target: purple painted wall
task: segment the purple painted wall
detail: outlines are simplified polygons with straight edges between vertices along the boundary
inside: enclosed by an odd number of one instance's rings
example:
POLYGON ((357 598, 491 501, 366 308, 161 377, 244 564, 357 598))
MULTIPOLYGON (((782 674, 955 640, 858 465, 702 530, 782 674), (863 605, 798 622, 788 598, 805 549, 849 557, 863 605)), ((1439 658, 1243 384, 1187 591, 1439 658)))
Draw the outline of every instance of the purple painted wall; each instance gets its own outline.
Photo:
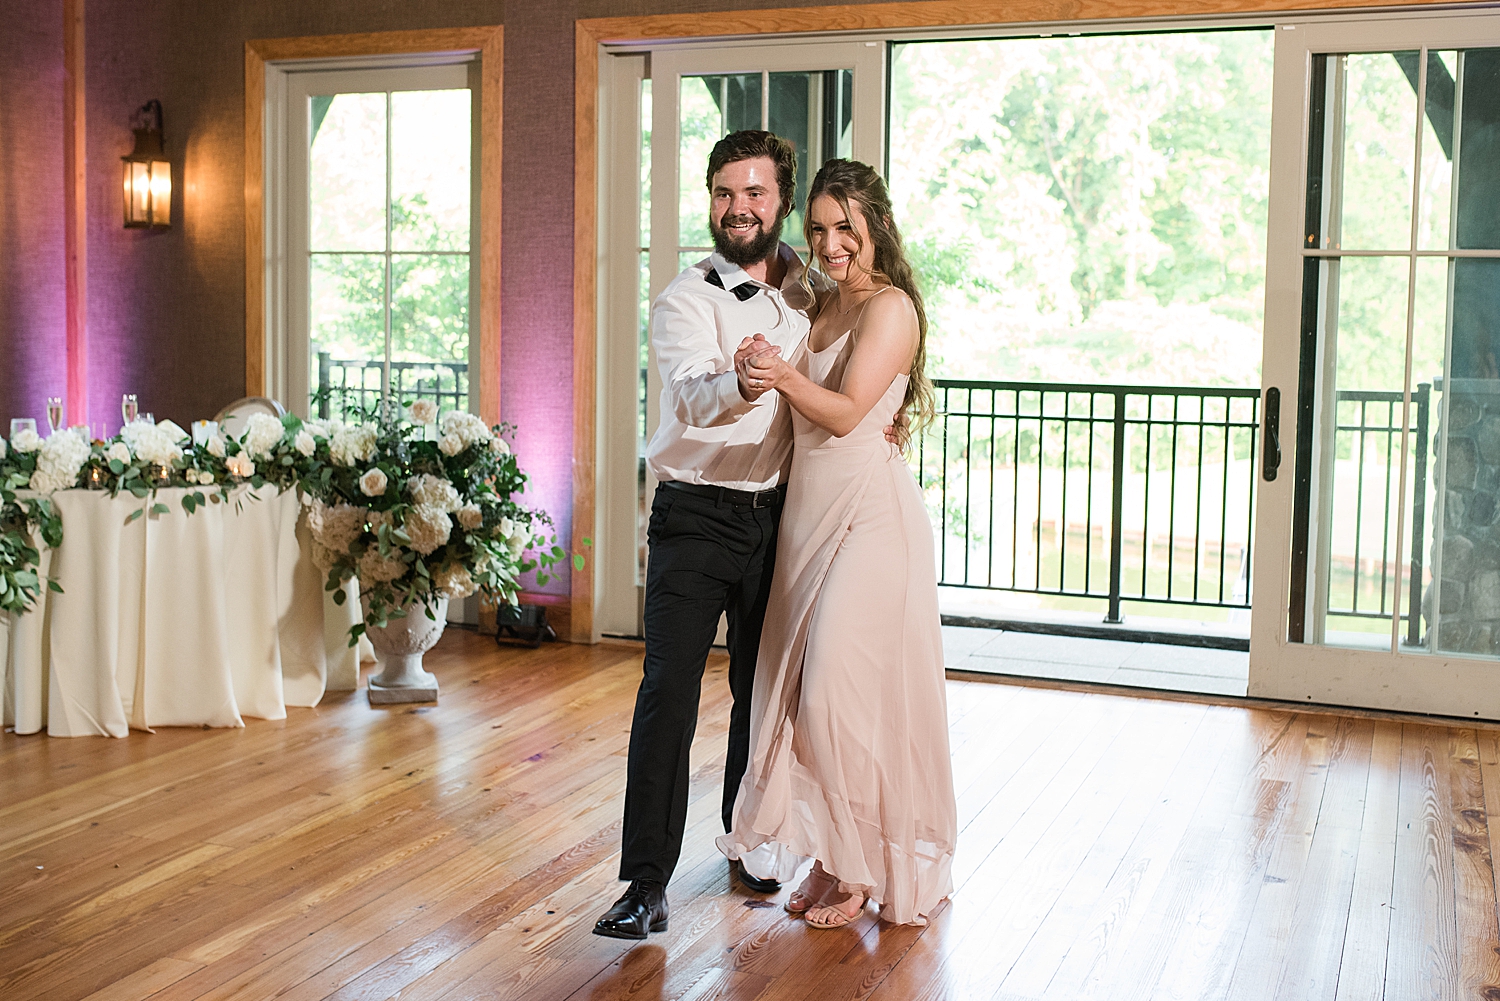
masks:
POLYGON ((8 437, 10 417, 33 416, 45 432, 45 397, 65 394, 65 338, 63 108, 63 23, 60 3, 7 0, 3 7, 5 27, 0 33, 0 434, 8 437))

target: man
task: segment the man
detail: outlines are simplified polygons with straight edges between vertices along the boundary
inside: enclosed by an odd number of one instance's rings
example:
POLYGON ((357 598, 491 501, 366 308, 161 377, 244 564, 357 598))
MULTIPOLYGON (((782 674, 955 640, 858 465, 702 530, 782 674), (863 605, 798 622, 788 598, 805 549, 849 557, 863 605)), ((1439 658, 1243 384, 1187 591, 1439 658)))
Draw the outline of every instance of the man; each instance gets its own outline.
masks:
MULTIPOLYGON (((722 613, 728 617, 729 683, 733 698, 722 804, 726 832, 748 756, 751 692, 792 443, 788 413, 736 369, 736 353, 779 349, 788 358, 808 335, 811 299, 800 285, 804 263, 779 237, 793 205, 797 155, 790 143, 766 131, 741 131, 718 141, 709 158, 710 226, 716 253, 675 277, 653 304, 650 335, 663 378, 661 424, 648 448, 647 462, 658 483, 648 530, 649 557, 644 613, 645 657, 630 739, 620 878, 631 882, 627 892, 596 922, 595 934, 636 940, 668 927, 666 887, 680 855, 688 802, 689 754, 697 719, 703 670, 722 613)), ((739 871, 740 881, 754 892, 776 893, 780 884, 739 871)))

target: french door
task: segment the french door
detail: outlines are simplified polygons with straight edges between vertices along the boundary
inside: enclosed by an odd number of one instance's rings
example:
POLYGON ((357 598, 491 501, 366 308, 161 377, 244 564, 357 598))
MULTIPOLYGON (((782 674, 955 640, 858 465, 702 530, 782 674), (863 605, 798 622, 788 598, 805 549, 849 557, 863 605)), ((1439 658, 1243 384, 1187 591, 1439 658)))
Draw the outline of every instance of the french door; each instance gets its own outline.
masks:
POLYGON ((712 253, 705 172, 712 145, 732 130, 767 129, 793 142, 799 156, 795 210, 784 224, 783 239, 806 258, 801 221, 809 184, 825 159, 850 156, 883 169, 885 44, 872 42, 822 43, 785 42, 777 45, 668 46, 643 55, 604 55, 601 70, 601 266, 598 492, 601 502, 595 614, 601 633, 639 635, 639 590, 644 582, 644 509, 655 487, 644 467, 644 449, 658 423, 661 387, 645 326, 649 303, 680 270, 712 253))
POLYGON ((1265 464, 1258 516, 1250 674, 1251 696, 1500 719, 1500 106, 1500 16, 1452 15, 1284 25, 1277 31, 1263 385, 1266 393, 1265 464))

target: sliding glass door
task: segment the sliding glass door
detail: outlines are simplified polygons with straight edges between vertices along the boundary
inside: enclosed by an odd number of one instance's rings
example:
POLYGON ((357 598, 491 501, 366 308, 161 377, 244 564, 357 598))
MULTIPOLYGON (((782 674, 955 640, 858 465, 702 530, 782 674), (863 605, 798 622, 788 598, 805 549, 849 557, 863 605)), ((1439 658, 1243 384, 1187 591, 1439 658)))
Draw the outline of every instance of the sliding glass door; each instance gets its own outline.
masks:
POLYGON ((1266 453, 1284 458, 1263 471, 1255 586, 1250 694, 1270 697, 1500 719, 1500 384, 1500 17, 1450 16, 1282 26, 1277 45, 1264 381, 1280 398, 1279 434, 1267 427, 1266 453))

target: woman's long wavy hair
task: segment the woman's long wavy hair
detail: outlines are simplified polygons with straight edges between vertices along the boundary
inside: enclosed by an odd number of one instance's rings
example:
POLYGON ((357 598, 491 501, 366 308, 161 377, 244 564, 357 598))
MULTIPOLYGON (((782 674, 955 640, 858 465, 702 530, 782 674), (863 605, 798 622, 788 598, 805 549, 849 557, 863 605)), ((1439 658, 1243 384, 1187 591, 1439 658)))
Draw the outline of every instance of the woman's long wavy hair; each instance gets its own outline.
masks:
MULTIPOLYGON (((812 203, 821 196, 829 195, 842 207, 846 217, 852 220, 855 205, 864 220, 874 245, 873 276, 887 281, 905 292, 915 308, 919 329, 918 343, 910 371, 903 409, 908 414, 909 424, 903 432, 903 442, 926 426, 933 418, 935 402, 932 384, 925 374, 925 345, 928 327, 923 300, 913 271, 905 256, 901 237, 893 221, 892 203, 885 182, 873 168, 859 161, 832 159, 825 162, 812 182, 804 215, 804 235, 808 247, 812 246, 810 211, 812 203)), ((812 292, 810 277, 805 273, 801 281, 808 292, 812 292)), ((856 230, 854 237, 862 252, 864 243, 856 230)))

